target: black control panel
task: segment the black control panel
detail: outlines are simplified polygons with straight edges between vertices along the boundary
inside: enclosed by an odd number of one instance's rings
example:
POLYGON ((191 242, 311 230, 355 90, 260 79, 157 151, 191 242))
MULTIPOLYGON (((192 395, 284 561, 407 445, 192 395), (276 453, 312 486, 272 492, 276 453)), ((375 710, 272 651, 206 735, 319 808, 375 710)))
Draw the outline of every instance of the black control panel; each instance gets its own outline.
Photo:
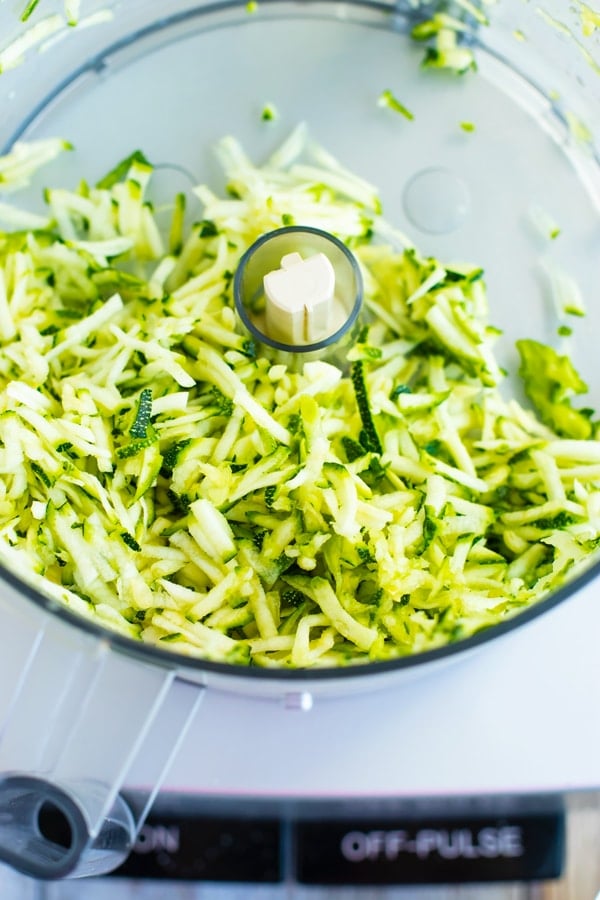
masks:
POLYGON ((392 885, 545 880, 560 876, 564 846, 564 821, 562 815, 549 813, 532 816, 441 818, 417 821, 376 819, 332 822, 307 822, 296 825, 295 832, 296 881, 312 885, 392 885))
POLYGON ((282 845, 282 826, 278 820, 266 818, 230 817, 198 815, 174 817, 164 813, 151 816, 142 828, 133 852, 123 866, 113 874, 134 878, 166 879, 200 881, 256 883, 279 883, 283 877, 281 849, 282 845))
POLYGON ((201 798, 162 798, 142 829, 132 855, 115 874, 120 877, 214 882, 277 883, 287 879, 305 885, 337 886, 352 885, 376 886, 544 881, 561 877, 565 850, 565 813, 560 799, 547 797, 524 800, 469 800, 448 804, 382 801, 329 804, 297 801, 280 804, 226 800, 203 803, 201 798))

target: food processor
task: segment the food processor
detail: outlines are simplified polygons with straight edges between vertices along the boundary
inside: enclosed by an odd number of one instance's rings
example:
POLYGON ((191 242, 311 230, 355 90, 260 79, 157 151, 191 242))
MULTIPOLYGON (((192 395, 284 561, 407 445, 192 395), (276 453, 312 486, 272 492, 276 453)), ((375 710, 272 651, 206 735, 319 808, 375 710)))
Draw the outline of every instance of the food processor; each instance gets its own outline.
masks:
MULTIPOLYGON (((17 200, 34 214, 42 209, 43 188, 93 182, 138 148, 156 165, 155 206, 201 182, 223 188, 213 148, 223 135, 235 135, 252 159, 265 160, 300 123, 346 167, 379 188, 386 218, 426 255, 483 266, 502 367, 517 372, 516 339, 531 336, 570 355, 590 389, 584 403, 597 409, 600 396, 595 340, 600 314, 595 298, 600 250, 597 130, 600 119, 600 15, 587 3, 458 0, 398 3, 261 0, 257 3, 113 2, 40 0, 37 4, 4 3, 0 9, 0 148, 5 154, 18 142, 60 137, 74 146, 35 175, 17 200)), ((301 818, 290 798, 339 796, 335 814, 355 785, 371 802, 367 819, 392 797, 555 793, 598 785, 600 778, 592 751, 599 730, 591 702, 598 666, 591 636, 598 618, 593 598, 599 562, 593 555, 586 569, 550 595, 506 622, 451 645, 387 662, 341 670, 272 670, 184 658, 168 647, 155 648, 123 637, 62 607, 24 575, 2 567, 0 685, 0 860, 36 879, 57 879, 110 872, 126 860, 161 792, 219 806, 236 818, 235 796, 268 798, 271 818, 278 819, 286 797, 289 816, 301 818), (583 733, 576 776, 550 763, 538 773, 510 748, 506 736, 554 712, 551 694, 565 704, 565 716, 583 733), (388 743, 381 770, 361 771, 363 727, 371 740, 404 744, 404 757, 422 765, 400 778, 388 743), (431 743, 454 731, 452 713, 471 744, 461 750, 458 734, 449 739, 453 761, 462 757, 456 785, 449 773, 432 771, 431 743), (329 720, 336 723, 340 771, 311 749, 325 744, 329 720), (304 752, 285 746, 297 761, 293 773, 276 758, 281 731, 304 752), (493 775, 481 761, 491 747, 500 750, 493 775), (246 738, 258 751, 247 768, 243 763, 246 738), (544 695, 543 704, 531 712, 526 701, 544 695)), ((202 218, 201 203, 190 199, 189 222, 202 218)), ((368 857, 356 835, 348 856, 368 857)), ((565 733, 559 756, 574 753, 565 733)))

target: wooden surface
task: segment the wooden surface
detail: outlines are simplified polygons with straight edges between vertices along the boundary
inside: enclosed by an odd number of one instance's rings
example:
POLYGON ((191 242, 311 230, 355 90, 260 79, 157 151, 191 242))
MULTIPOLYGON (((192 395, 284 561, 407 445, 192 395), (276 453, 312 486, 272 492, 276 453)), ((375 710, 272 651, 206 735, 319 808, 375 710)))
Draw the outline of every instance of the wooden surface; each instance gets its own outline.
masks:
POLYGON ((35 883, 0 867, 0 900, 233 900, 593 900, 600 899, 600 793, 570 797, 567 842, 567 865, 565 875, 560 881, 538 885, 479 886, 447 888, 413 888, 382 890, 358 889, 331 890, 303 889, 293 886, 245 888, 236 886, 194 885, 179 883, 129 883, 113 880, 81 881, 47 884, 35 883))

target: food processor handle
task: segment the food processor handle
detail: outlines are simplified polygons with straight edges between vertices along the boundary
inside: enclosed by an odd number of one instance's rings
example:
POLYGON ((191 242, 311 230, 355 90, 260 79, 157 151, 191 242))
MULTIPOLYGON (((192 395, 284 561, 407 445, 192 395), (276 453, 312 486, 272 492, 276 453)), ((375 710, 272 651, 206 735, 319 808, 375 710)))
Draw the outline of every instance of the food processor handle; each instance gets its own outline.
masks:
POLYGON ((202 698, 202 686, 179 679, 174 671, 141 660, 119 650, 108 640, 85 631, 27 600, 15 591, 0 596, 3 648, 0 657, 0 860, 39 880, 103 874, 116 868, 127 857, 202 698), (135 793, 124 800, 122 789, 135 786, 135 793))

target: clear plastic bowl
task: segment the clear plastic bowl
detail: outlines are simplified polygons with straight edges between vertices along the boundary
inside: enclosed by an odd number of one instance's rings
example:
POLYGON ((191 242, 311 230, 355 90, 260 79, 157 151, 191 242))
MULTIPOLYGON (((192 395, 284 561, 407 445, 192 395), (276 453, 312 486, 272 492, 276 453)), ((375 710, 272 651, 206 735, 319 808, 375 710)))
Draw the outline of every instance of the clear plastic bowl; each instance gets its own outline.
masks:
MULTIPOLYGON (((464 46, 473 48, 479 72, 457 77, 421 69, 423 47, 409 38, 411 27, 436 11, 437 3, 309 2, 207 3, 148 0, 109 3, 82 0, 79 26, 68 26, 62 2, 41 0, 29 20, 21 23, 12 2, 0 8, 0 151, 19 141, 59 135, 71 141, 76 150, 59 158, 36 177, 24 200, 36 210, 44 184, 75 186, 82 177, 92 181, 138 146, 161 168, 157 190, 166 196, 202 180, 223 187, 212 149, 221 135, 234 133, 254 159, 264 159, 298 122, 306 121, 313 136, 348 167, 380 187, 386 217, 411 236, 425 254, 484 265, 494 323, 504 330, 499 346, 500 361, 512 372, 517 368, 515 339, 533 336, 547 343, 557 339, 547 262, 574 277, 587 301, 588 315, 575 325, 569 349, 590 389, 589 405, 600 405, 600 382, 595 335, 600 333, 600 305, 595 302, 600 254, 598 141, 600 133, 600 34, 584 3, 546 0, 540 6, 509 0, 482 5, 490 25, 471 15, 468 4, 449 5, 465 22, 464 46), (544 209, 561 228, 561 239, 549 244, 532 223, 532 209, 544 209), (388 88, 415 114, 411 122, 378 107, 377 98, 388 88), (260 112, 270 102, 280 112, 275 122, 263 123, 260 112)), ((599 572, 596 558, 582 576, 509 622, 446 648, 370 667, 318 672, 251 670, 181 658, 171 651, 139 645, 74 616, 8 571, 0 572, 3 649, 0 659, 0 771, 6 772, 0 792, 0 858, 43 878, 109 870, 124 858, 206 684, 253 692, 286 690, 290 685, 338 691, 408 674, 470 650, 550 609, 599 572), (126 809, 118 795, 139 754, 151 746, 157 775, 139 809, 126 809), (71 845, 60 848, 43 832, 42 804, 57 808, 71 828, 71 845)))

